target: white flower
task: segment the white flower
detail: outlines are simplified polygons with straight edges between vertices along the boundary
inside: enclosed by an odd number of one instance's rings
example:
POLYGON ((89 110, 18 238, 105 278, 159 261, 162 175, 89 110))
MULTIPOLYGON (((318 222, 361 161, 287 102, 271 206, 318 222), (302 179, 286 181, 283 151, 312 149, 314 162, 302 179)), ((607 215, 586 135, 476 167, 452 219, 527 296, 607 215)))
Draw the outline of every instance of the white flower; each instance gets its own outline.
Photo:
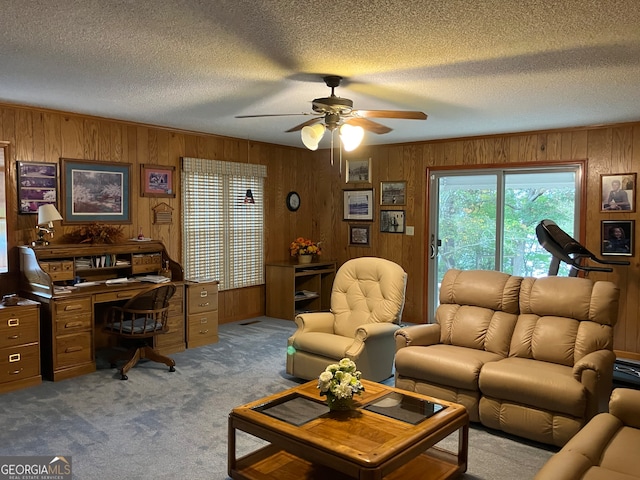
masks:
POLYGON ((329 397, 333 397, 343 399, 351 398, 354 394, 359 394, 365 389, 360 381, 361 376, 361 372, 356 369, 356 365, 350 358, 344 358, 337 364, 330 364, 320 375, 318 379, 318 388, 322 394, 326 394, 329 397))

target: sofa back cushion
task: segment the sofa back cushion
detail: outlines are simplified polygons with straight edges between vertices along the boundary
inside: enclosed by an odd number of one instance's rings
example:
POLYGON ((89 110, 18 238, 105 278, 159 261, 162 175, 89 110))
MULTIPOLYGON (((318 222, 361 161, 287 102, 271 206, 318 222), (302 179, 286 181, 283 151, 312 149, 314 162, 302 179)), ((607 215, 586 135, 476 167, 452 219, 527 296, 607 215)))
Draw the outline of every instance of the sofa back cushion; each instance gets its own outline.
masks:
POLYGON ((540 278, 525 278, 521 284, 520 295, 520 313, 510 346, 510 356, 528 358, 571 366, 587 354, 600 349, 613 349, 613 327, 617 321, 619 289, 612 283, 605 281, 594 282, 586 278, 552 276, 540 278))
POLYGON ((399 324, 404 306, 407 275, 401 266, 391 261, 382 258, 372 257, 361 257, 347 261, 339 268, 334 280, 331 296, 331 310, 334 315, 334 332, 339 335, 353 338, 358 327, 364 324, 385 322, 399 324))
POLYGON ((480 270, 463 271, 452 269, 445 273, 441 285, 439 298, 440 302, 435 318, 441 327, 441 343, 483 350, 504 356, 508 356, 511 337, 516 323, 519 305, 519 288, 523 278, 496 271, 480 270))

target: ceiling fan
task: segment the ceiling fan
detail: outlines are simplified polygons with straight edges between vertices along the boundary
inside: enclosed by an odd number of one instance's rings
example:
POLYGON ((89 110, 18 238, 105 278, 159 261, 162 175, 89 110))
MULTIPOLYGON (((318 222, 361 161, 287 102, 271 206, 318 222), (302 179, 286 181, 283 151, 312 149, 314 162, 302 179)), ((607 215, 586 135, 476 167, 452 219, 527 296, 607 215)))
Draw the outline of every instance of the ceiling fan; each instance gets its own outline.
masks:
POLYGON ((393 129, 369 119, 377 118, 426 120, 428 115, 419 111, 385 110, 358 110, 353 108, 353 100, 336 96, 334 92, 342 80, 342 76, 332 75, 322 77, 324 81, 331 90, 331 94, 327 97, 317 98, 312 101, 312 109, 315 113, 281 114, 241 115, 235 118, 248 118, 282 116, 303 115, 315 115, 313 118, 291 128, 285 131, 290 132, 301 131, 302 140, 306 147, 315 151, 326 130, 333 132, 339 128, 341 142, 346 152, 354 149, 361 143, 365 130, 378 134, 385 134, 393 129))

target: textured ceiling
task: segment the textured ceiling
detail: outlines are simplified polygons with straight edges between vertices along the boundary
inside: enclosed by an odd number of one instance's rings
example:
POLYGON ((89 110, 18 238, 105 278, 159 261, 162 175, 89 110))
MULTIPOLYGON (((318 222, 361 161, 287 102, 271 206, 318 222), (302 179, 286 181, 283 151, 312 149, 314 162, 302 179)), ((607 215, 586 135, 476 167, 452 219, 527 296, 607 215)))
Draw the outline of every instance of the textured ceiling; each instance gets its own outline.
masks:
POLYGON ((421 110, 429 115, 428 120, 378 120, 394 130, 386 135, 366 134, 364 144, 392 143, 640 120, 640 0, 476 0, 428 1, 256 0, 3 0, 0 21, 0 101, 9 102, 301 147, 299 134, 284 131, 310 118, 302 116, 236 120, 235 115, 311 112, 311 100, 331 93, 320 78, 327 73, 347 78, 335 94, 352 99, 355 108, 421 110))

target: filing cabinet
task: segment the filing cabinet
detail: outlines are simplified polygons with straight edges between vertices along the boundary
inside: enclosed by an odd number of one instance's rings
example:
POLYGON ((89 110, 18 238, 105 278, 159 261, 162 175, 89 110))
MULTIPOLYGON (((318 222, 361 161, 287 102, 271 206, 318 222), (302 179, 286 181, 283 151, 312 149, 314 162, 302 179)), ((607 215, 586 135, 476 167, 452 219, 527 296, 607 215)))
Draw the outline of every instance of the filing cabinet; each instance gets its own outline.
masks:
POLYGON ((185 284, 187 291, 187 348, 194 348, 209 344, 218 342, 218 281, 196 283, 187 281, 185 284))

